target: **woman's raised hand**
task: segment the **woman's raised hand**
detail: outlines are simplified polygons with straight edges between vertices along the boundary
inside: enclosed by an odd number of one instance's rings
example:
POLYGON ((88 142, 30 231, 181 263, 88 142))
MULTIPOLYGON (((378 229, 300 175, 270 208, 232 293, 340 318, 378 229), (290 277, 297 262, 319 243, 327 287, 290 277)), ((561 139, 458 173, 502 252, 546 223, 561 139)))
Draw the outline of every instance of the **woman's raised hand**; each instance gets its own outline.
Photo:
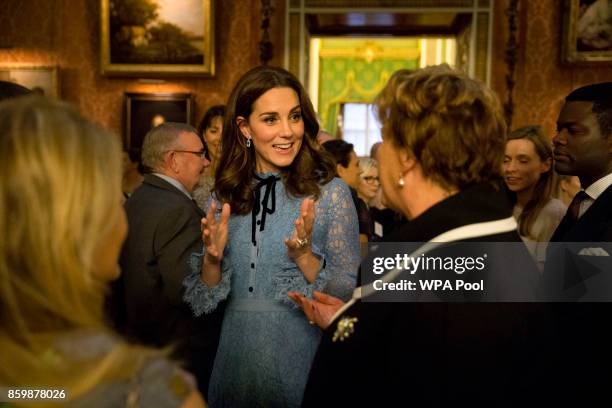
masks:
POLYGON ((228 237, 228 223, 230 215, 230 205, 227 203, 223 204, 222 208, 220 221, 218 223, 215 217, 217 209, 217 203, 213 201, 206 217, 201 219, 202 239, 206 249, 204 263, 208 264, 217 265, 221 262, 228 237))
POLYGON ((314 199, 308 198, 303 200, 300 210, 300 214, 294 223, 295 227, 293 235, 291 239, 286 239, 285 243, 288 249, 288 253, 289 257, 295 260, 302 256, 311 252, 311 239, 315 216, 314 199))

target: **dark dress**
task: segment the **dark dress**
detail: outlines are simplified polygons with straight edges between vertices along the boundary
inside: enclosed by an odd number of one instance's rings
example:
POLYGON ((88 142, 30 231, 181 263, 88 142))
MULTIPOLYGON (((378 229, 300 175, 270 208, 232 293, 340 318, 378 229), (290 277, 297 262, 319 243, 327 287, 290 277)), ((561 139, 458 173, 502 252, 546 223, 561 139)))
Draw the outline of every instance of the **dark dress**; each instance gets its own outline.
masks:
MULTIPOLYGON (((526 406, 543 398, 547 382, 546 373, 551 365, 547 348, 552 343, 543 305, 535 303, 372 303, 358 300, 335 320, 325 332, 312 367, 302 406, 413 406, 418 407, 441 406, 526 406), (354 333, 344 341, 332 341, 342 318, 357 318, 354 333)), ((449 230, 465 225, 511 217, 511 207, 504 196, 490 186, 479 185, 467 189, 437 204, 401 228, 387 240, 410 242, 427 241, 449 230)), ((520 236, 514 231, 473 239, 492 242, 520 242, 520 236)), ((537 276, 538 271, 525 248, 520 258, 511 260, 529 265, 525 276, 537 276)))
POLYGON ((409 221, 402 215, 389 208, 380 209, 375 207, 370 207, 369 211, 373 234, 372 237, 372 241, 384 241, 392 234, 394 230, 401 227, 409 221))
POLYGON ((367 205, 358 195, 357 191, 350 187, 351 196, 357 212, 358 221, 359 229, 359 233, 367 236, 369 241, 373 233, 372 229, 372 225, 367 205))

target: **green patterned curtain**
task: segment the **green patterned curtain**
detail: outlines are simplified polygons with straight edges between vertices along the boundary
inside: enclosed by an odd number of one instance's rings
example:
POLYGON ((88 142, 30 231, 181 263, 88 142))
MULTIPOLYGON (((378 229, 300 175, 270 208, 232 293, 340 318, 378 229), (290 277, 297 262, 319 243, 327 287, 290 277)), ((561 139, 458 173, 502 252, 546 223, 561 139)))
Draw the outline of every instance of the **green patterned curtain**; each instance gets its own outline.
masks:
POLYGON ((361 58, 326 57, 320 59, 320 71, 318 111, 321 119, 322 126, 334 136, 337 130, 337 119, 340 108, 343 103, 371 103, 373 99, 382 89, 392 74, 399 69, 417 69, 419 60, 395 59, 385 59, 375 60, 369 63, 361 58))

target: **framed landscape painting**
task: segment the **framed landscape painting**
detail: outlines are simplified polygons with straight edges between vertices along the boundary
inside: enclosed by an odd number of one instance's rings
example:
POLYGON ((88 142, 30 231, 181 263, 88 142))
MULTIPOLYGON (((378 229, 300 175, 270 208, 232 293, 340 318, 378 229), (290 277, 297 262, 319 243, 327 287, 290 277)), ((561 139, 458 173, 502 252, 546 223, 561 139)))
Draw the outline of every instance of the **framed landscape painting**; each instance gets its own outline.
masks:
POLYGON ((588 64, 612 62, 612 3, 608 0, 564 0, 564 10, 562 56, 564 62, 588 64))
POLYGON ((101 18, 101 48, 100 52, 101 70, 104 75, 150 77, 177 76, 213 76, 215 68, 213 13, 214 0, 101 0, 101 18))
POLYGON ((194 101, 193 95, 189 93, 133 93, 128 92, 124 93, 125 109, 124 120, 125 126, 124 143, 127 148, 141 148, 144 138, 148 131, 164 122, 174 122, 190 124, 191 125, 193 121, 194 101))

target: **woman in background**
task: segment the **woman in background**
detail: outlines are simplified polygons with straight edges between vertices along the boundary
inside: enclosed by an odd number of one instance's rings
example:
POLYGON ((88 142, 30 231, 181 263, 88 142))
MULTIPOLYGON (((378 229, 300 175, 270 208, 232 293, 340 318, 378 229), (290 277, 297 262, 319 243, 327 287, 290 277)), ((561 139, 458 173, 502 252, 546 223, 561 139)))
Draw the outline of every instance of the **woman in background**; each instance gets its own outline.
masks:
POLYGON ((228 299, 216 358, 209 388, 209 402, 212 407, 296 407, 300 405, 310 366, 321 335, 317 327, 309 324, 287 296, 288 292, 297 290, 310 296, 313 290, 321 290, 346 300, 353 291, 359 259, 357 217, 347 185, 334 177, 333 164, 319 149, 316 139, 319 129, 313 107, 298 79, 282 68, 257 67, 246 73, 238 82, 229 98, 223 131, 221 156, 215 179, 215 197, 203 223, 204 254, 195 256, 193 274, 185 280, 185 298, 197 315, 213 311, 223 299, 228 299), (219 222, 215 217, 218 208, 222 209, 219 222))
POLYGON ((207 158, 210 162, 210 166, 205 169, 201 176, 198 184, 194 190, 193 197, 201 208, 206 208, 209 202, 214 186, 214 176, 217 165, 219 161, 221 136, 223 128, 223 121, 225 113, 225 105, 215 105, 208 109, 199 125, 198 130, 203 140, 204 145, 207 152, 207 158))
POLYGON ((0 103, 0 349, 3 353, 0 368, 0 386, 12 389, 57 389, 59 399, 45 399, 51 403, 74 407, 113 407, 120 406, 143 407, 202 407, 203 402, 190 377, 165 358, 162 352, 126 343, 106 326, 103 317, 103 301, 108 282, 119 275, 118 256, 127 232, 127 221, 122 205, 121 150, 116 138, 85 120, 73 109, 34 96, 0 103))
POLYGON ((370 217, 367 204, 364 200, 359 197, 358 192, 361 172, 359 164, 359 160, 352 144, 340 139, 333 139, 322 144, 323 149, 331 155, 335 162, 336 176, 344 181, 348 186, 350 190, 353 202, 357 212, 359 229, 359 239, 362 244, 362 255, 364 255, 366 246, 372 235, 370 217))
POLYGON ((519 224, 519 233, 542 272, 545 259, 547 245, 552 235, 566 212, 566 206, 559 200, 552 197, 553 174, 552 165, 552 143, 543 133, 539 126, 525 126, 510 133, 507 139, 503 164, 504 179, 508 189, 515 194, 516 200, 513 213, 519 224))
POLYGON ((122 165, 123 169, 122 184, 122 191, 126 201, 136 189, 141 185, 144 178, 143 174, 144 170, 142 163, 140 149, 131 148, 122 152, 122 165))
POLYGON ((357 190, 359 198, 360 198, 367 204, 368 208, 372 206, 380 188, 380 183, 378 173, 378 164, 376 160, 369 158, 359 158, 360 178, 357 190))
POLYGON ((555 188, 553 188, 553 197, 558 199, 563 202, 566 207, 568 207, 575 196, 579 192, 581 188, 580 180, 577 176, 565 175, 561 175, 555 172, 555 188))

